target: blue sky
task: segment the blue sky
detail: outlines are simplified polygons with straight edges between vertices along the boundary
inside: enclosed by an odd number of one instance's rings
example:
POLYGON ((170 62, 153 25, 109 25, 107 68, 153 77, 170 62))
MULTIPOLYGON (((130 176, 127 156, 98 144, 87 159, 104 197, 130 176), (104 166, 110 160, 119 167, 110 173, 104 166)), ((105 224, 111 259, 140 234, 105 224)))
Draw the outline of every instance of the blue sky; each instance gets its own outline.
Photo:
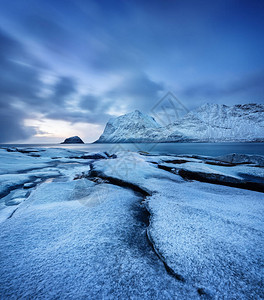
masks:
POLYGON ((71 135, 79 135, 87 142, 97 139, 109 118, 138 109, 147 114, 167 91, 172 91, 188 109, 193 109, 204 103, 239 104, 253 102, 264 103, 264 1, 216 1, 190 1, 122 1, 18 0, 6 1, 0 0, 0 63, 1 67, 0 80, 0 142, 58 142, 71 135))

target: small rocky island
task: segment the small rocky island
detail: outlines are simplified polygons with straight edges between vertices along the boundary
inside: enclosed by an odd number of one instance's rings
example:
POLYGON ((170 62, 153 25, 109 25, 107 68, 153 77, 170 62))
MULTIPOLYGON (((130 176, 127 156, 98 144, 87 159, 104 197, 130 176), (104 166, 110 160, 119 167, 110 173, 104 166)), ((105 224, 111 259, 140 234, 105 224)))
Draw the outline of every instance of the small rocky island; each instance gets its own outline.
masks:
POLYGON ((84 143, 81 138, 77 136, 73 136, 73 137, 66 138, 61 144, 84 144, 84 143))

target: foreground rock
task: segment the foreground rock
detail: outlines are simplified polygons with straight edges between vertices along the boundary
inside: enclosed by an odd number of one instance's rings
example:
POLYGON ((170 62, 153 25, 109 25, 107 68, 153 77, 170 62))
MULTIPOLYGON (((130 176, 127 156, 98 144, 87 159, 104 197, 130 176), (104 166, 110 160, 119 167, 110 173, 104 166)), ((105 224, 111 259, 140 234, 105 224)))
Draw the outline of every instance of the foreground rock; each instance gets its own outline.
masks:
MULTIPOLYGON (((110 161, 99 161, 94 163, 92 172, 113 182, 123 182, 123 186, 138 185, 141 190, 146 190, 151 195, 147 197, 145 202, 150 213, 150 224, 147 230, 149 240, 153 244, 153 248, 163 262, 170 274, 174 276, 176 280, 184 285, 195 287, 198 294, 214 299, 259 299, 263 297, 262 284, 262 277, 263 271, 260 263, 264 258, 262 249, 263 239, 263 214, 264 206, 262 193, 195 181, 184 181, 179 175, 163 170, 158 170, 155 164, 150 165, 139 156, 135 155, 133 159, 126 155, 110 161)), ((192 295, 187 295, 186 299, 191 299, 192 295)), ((204 164, 197 162, 197 167, 204 164)), ((256 167, 249 167, 253 171, 256 167)), ((233 167, 224 167, 228 170, 233 167)), ((216 170, 214 175, 218 174, 216 170)))
POLYGON ((72 136, 74 137, 67 138, 64 140, 65 141, 60 144, 84 144, 84 142, 79 138, 81 137, 76 136, 72 136))
POLYGON ((235 153, 231 154, 216 158, 220 161, 226 162, 232 164, 254 164, 261 167, 264 167, 264 157, 259 155, 258 155, 238 154, 235 153))
POLYGON ((264 259, 262 248, 263 242, 263 193, 197 181, 227 181, 258 182, 264 178, 264 170, 260 167, 261 157, 245 157, 232 155, 219 158, 141 155, 133 152, 119 152, 111 156, 106 153, 88 153, 64 149, 39 149, 40 157, 31 157, 30 153, 12 152, 0 149, 0 190, 9 192, 0 202, 3 214, 0 218, 0 279, 0 299, 44 299, 242 299, 263 299, 263 271, 261 263, 264 259), (202 177, 195 180, 185 180, 182 172, 202 177), (23 189, 23 184, 38 183, 30 189, 23 189), (50 179, 43 182, 44 177, 50 179))
POLYGON ((146 238, 146 226, 140 205, 141 197, 130 190, 108 184, 97 184, 85 179, 81 179, 69 182, 49 183, 42 184, 29 199, 25 201, 13 216, 0 226, 0 253, 1 261, 0 276, 1 280, 0 291, 0 299, 25 298, 50 299, 182 299, 199 297, 196 289, 189 285, 185 285, 177 281, 166 272, 162 263, 153 251, 146 238))

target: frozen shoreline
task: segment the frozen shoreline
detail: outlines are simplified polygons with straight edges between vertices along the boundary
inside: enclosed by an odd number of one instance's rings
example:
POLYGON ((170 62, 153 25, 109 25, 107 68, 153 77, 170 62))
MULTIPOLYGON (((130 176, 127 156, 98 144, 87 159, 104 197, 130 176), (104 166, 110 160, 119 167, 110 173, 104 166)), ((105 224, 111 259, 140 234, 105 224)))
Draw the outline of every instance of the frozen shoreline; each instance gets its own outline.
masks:
POLYGON ((0 296, 4 297, 69 298, 103 298, 129 297, 146 298, 180 299, 206 297, 221 298, 238 298, 242 299, 263 297, 262 284, 263 272, 261 268, 263 237, 263 192, 248 190, 246 184, 243 189, 227 186, 230 179, 245 183, 256 183, 261 190, 264 176, 262 156, 252 156, 214 159, 205 157, 175 156, 147 156, 133 152, 119 152, 112 156, 102 153, 84 153, 80 151, 61 149, 30 149, 24 153, 0 149, 0 184, 2 195, 0 212, 1 274, 0 296), (181 170, 203 174, 205 181, 216 175, 225 180, 221 185, 187 179, 181 176, 181 170), (147 232, 158 257, 148 243, 146 237, 147 232), (145 213, 146 208, 151 215, 145 213))

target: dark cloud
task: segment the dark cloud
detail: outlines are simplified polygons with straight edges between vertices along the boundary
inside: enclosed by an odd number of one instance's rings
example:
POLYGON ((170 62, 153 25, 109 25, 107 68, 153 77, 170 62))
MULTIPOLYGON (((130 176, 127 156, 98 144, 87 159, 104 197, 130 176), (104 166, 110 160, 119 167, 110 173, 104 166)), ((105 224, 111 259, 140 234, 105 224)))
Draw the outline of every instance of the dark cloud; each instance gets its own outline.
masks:
POLYGON ((159 99, 160 97, 159 93, 165 90, 162 83, 157 83, 149 78, 145 73, 133 73, 131 74, 127 74, 119 84, 99 96, 91 94, 88 94, 81 96, 78 107, 79 111, 73 112, 69 108, 55 106, 58 108, 47 113, 46 117, 53 119, 57 119, 66 120, 74 123, 77 122, 84 122, 100 124, 105 124, 111 116, 108 111, 112 110, 118 111, 121 107, 125 107, 128 112, 135 109, 139 109, 147 113, 149 113, 151 109, 159 99))
POLYGON ((22 46, 16 41, 10 37, 0 30, 0 64, 1 68, 0 77, 0 93, 1 101, 7 101, 14 98, 19 99, 25 99, 28 101, 34 101, 36 95, 40 90, 41 83, 38 78, 39 76, 38 72, 32 64, 36 62, 29 60, 28 55, 22 46))
POLYGON ((2 31, 0 31, 0 65, 1 69, 0 76, 0 126, 1 130, 0 137, 0 142, 6 142, 18 140, 23 140, 29 137, 35 133, 31 128, 25 127, 23 121, 28 115, 23 108, 16 107, 14 104, 18 102, 25 101, 28 103, 35 102, 37 93, 41 90, 39 88, 41 84, 38 78, 38 72, 30 64, 35 62, 29 62, 27 54, 21 45, 2 31))
POLYGON ((212 102, 220 99, 222 100, 232 96, 240 95, 240 97, 246 98, 250 101, 264 102, 263 96, 264 92, 264 71, 262 72, 257 72, 257 73, 242 77, 226 84, 219 82, 218 84, 207 82, 203 84, 191 86, 184 90, 183 90, 182 94, 187 98, 200 97, 209 98, 212 102))
POLYGON ((98 112, 100 113, 94 112, 89 112, 83 111, 73 112, 69 109, 58 109, 55 111, 50 111, 52 112, 46 114, 46 117, 50 119, 67 121, 72 123, 81 122, 86 123, 101 124, 105 124, 106 120, 107 122, 111 116, 105 112, 104 111, 98 112))
POLYGON ((162 83, 158 83, 152 80, 145 74, 141 72, 134 72, 125 75, 121 81, 116 86, 101 94, 101 96, 97 96, 90 94, 85 95, 80 99, 79 108, 85 111, 86 119, 93 120, 97 123, 106 122, 110 116, 107 111, 112 110, 118 111, 122 107, 126 108, 127 112, 131 111, 135 109, 139 109, 146 113, 149 113, 151 109, 160 98, 160 92, 164 92, 164 86, 162 83))
POLYGON ((165 88, 164 84, 155 82, 148 77, 145 73, 140 72, 130 74, 126 77, 113 89, 106 93, 106 96, 110 98, 114 102, 118 105, 124 105, 128 107, 128 110, 139 109, 145 112, 149 112, 151 109, 160 98, 160 92, 164 92, 165 88))
POLYGON ((31 128, 24 125, 25 118, 32 118, 36 113, 40 112, 44 114, 48 114, 52 111, 66 110, 66 102, 72 94, 77 91, 75 79, 64 76, 58 78, 57 82, 51 87, 51 95, 44 97, 40 96, 42 89, 49 87, 40 80, 41 74, 44 70, 40 68, 41 64, 37 63, 35 59, 31 57, 21 44, 2 31, 0 31, 0 65, 1 69, 0 76, 0 90, 1 124, 0 142, 10 142, 18 140, 23 140, 31 136, 36 132, 31 128))
POLYGON ((26 16, 22 22, 24 26, 30 29, 30 32, 34 39, 42 43, 46 47, 52 51, 56 52, 58 55, 63 53, 62 49, 65 47, 70 47, 71 40, 70 37, 70 33, 66 30, 64 26, 55 19, 51 19, 50 16, 44 16, 41 14, 31 14, 33 15, 26 16))
POLYGON ((0 95, 1 119, 0 126, 1 124, 0 142, 9 142, 26 139, 36 133, 35 129, 24 126, 24 120, 28 118, 33 118, 36 113, 41 113, 44 117, 57 120, 65 120, 73 123, 78 122, 94 123, 101 124, 108 120, 110 116, 106 112, 108 107, 102 98, 89 95, 81 97, 80 108, 84 111, 78 112, 72 111, 71 102, 72 98, 78 91, 77 81, 73 77, 67 76, 58 77, 54 84, 45 84, 40 80, 42 71, 20 43, 13 39, 2 31, 0 31, 0 64, 1 68, 0 77, 0 95), (49 95, 41 96, 42 89, 49 89, 49 95))
POLYGON ((51 99, 55 104, 60 105, 64 103, 68 98, 71 95, 76 92, 77 92, 76 83, 74 79, 70 77, 60 77, 58 81, 53 87, 53 94, 51 98, 51 99))
POLYGON ((0 142, 3 143, 20 140, 21 141, 22 141, 28 138, 36 133, 36 131, 31 127, 26 127, 23 122, 26 115, 23 111, 11 106, 10 104, 4 103, 0 103, 0 126, 1 130, 0 137, 0 142))
POLYGON ((89 94, 84 96, 83 96, 80 101, 79 105, 81 109, 90 110, 88 111, 93 111, 98 108, 99 105, 101 101, 102 103, 102 99, 101 97, 89 94))

